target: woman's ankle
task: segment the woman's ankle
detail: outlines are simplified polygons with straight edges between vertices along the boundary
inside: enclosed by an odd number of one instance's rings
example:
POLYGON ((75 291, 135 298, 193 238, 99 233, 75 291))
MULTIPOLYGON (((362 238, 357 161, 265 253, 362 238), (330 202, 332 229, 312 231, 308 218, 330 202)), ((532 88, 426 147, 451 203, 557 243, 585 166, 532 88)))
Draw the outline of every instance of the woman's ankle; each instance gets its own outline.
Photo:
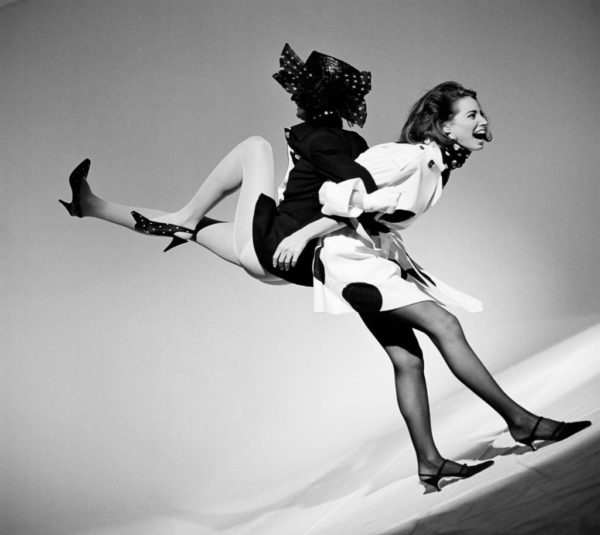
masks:
POLYGON ((417 460, 419 472, 424 473, 435 472, 444 461, 445 459, 439 453, 435 453, 427 456, 418 456, 417 460))
POLYGON ((187 207, 184 207, 176 211, 169 213, 159 219, 162 221, 190 228, 193 228, 198 221, 203 217, 203 214, 196 213, 191 209, 187 207))
POLYGON ((534 425, 538 417, 534 414, 524 410, 517 412, 506 417, 505 416, 505 420, 509 429, 527 429, 534 425))

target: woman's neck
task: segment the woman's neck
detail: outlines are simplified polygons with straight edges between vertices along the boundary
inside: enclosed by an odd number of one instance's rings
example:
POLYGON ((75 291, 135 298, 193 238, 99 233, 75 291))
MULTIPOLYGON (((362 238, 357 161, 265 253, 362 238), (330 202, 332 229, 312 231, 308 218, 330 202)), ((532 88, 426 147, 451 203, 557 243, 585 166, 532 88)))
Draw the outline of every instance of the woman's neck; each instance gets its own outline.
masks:
POLYGON ((454 145, 440 145, 440 149, 442 154, 442 158, 448 170, 453 170, 459 168, 463 165, 472 152, 457 143, 452 144, 454 145))
POLYGON ((335 111, 326 110, 315 114, 307 118, 306 122, 313 124, 316 124, 324 126, 333 126, 342 127, 342 121, 339 113, 335 111))

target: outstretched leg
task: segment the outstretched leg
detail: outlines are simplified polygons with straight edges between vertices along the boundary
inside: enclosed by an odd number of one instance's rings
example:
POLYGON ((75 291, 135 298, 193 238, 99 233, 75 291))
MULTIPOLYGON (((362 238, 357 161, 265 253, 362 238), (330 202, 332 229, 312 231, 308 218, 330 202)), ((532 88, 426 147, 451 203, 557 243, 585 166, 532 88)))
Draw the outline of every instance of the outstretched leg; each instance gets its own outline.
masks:
POLYGON ((361 318, 367 327, 384 349, 390 358, 393 366, 397 399, 400 411, 407 425, 416 454, 419 474, 435 474, 443 464, 445 476, 461 475, 462 465, 444 459, 436 447, 432 433, 428 396, 424 373, 424 367, 422 351, 411 327, 398 321, 393 315, 383 313, 361 314, 361 318))
MULTIPOLYGON (((232 230, 232 246, 239 264, 252 276, 266 282, 277 284, 285 282, 266 272, 257 258, 252 239, 253 220, 256 203, 261 193, 273 199, 275 192, 272 151, 270 144, 261 137, 252 136, 241 143, 230 152, 209 175, 198 191, 186 206, 172 216, 175 224, 182 215, 187 225, 192 227, 213 207, 226 196, 240 188, 232 230)), ((217 225, 212 225, 198 232, 196 242, 212 250, 210 244, 217 225)))
MULTIPOLYGON (((78 196, 81 217, 93 217, 134 230, 135 222, 131 214, 132 211, 143 213, 150 219, 158 219, 169 214, 161 210, 123 205, 111 202, 101 198, 91 190, 86 178, 79 180, 79 190, 73 193, 78 196)), ((203 241, 199 242, 226 261, 239 265, 238 257, 233 248, 233 223, 219 223, 203 229, 203 241)))
POLYGON ((261 193, 273 198, 275 191, 272 151, 269 142, 258 136, 252 136, 240 143, 224 157, 208 176, 188 203, 176 212, 155 218, 155 221, 174 224, 191 228, 216 205, 226 197, 241 188, 239 199, 234 220, 237 246, 241 247, 250 239, 252 232, 252 222, 255 203, 261 193))
POLYGON ((197 233, 196 241, 225 260, 241 266, 254 277, 266 279, 274 278, 265 272, 255 255, 252 243, 252 223, 255 204, 260 194, 274 196, 273 160, 270 145, 262 138, 255 136, 247 139, 234 148, 213 170, 190 201, 179 212, 169 213, 159 210, 122 205, 107 201, 94 194, 85 178, 81 180, 77 194, 82 217, 94 217, 134 230, 135 221, 130 214, 133 210, 154 221, 169 223, 191 228, 213 207, 224 198, 241 187, 234 223, 219 223, 206 226, 197 233))
MULTIPOLYGON (((382 313, 396 319, 398 323, 408 325, 428 335, 439 350, 451 370, 456 377, 501 415, 508 425, 512 435, 517 439, 525 437, 536 424, 537 416, 523 408, 504 392, 468 344, 458 319, 446 310, 433 302, 427 301, 382 313)), ((537 429, 540 436, 550 436, 560 423, 544 418, 539 423, 537 429)))

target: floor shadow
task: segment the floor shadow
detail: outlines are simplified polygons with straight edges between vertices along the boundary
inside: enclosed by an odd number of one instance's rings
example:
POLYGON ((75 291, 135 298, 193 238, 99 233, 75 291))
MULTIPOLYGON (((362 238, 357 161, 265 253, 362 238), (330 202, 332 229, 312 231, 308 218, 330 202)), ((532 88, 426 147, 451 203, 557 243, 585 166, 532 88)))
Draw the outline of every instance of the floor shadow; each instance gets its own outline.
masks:
MULTIPOLYGON (((311 508, 346 497, 362 486, 379 470, 393 460, 398 451, 398 444, 406 443, 406 436, 399 426, 368 440, 337 465, 300 489, 276 501, 268 503, 261 507, 234 514, 212 514, 179 509, 170 511, 172 515, 219 531, 250 523, 268 513, 294 508, 311 508)), ((395 474, 391 482, 398 480, 398 474, 395 474)))
POLYGON ((564 454, 534 468, 527 468, 504 483, 495 485, 489 490, 482 489, 479 496, 475 495, 466 503, 438 514, 433 514, 375 535, 412 535, 451 534, 470 535, 503 534, 586 535, 600 532, 600 436, 593 436, 576 447, 566 450, 564 454))

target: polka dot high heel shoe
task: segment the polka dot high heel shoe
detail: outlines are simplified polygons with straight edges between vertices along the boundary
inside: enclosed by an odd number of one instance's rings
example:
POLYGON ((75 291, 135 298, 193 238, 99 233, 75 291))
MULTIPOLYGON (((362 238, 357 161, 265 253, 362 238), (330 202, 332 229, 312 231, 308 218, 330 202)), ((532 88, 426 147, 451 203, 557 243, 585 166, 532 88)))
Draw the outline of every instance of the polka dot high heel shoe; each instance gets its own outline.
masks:
POLYGON ((182 226, 171 224, 152 221, 136 211, 130 212, 136 223, 134 227, 135 230, 146 234, 160 236, 171 237, 172 240, 163 251, 166 252, 175 247, 183 244, 189 241, 195 241, 197 235, 200 230, 215 223, 220 223, 222 222, 208 217, 203 217, 198 223, 194 229, 192 229, 182 226), (184 239, 174 235, 177 233, 187 233, 191 235, 189 239, 184 239))

